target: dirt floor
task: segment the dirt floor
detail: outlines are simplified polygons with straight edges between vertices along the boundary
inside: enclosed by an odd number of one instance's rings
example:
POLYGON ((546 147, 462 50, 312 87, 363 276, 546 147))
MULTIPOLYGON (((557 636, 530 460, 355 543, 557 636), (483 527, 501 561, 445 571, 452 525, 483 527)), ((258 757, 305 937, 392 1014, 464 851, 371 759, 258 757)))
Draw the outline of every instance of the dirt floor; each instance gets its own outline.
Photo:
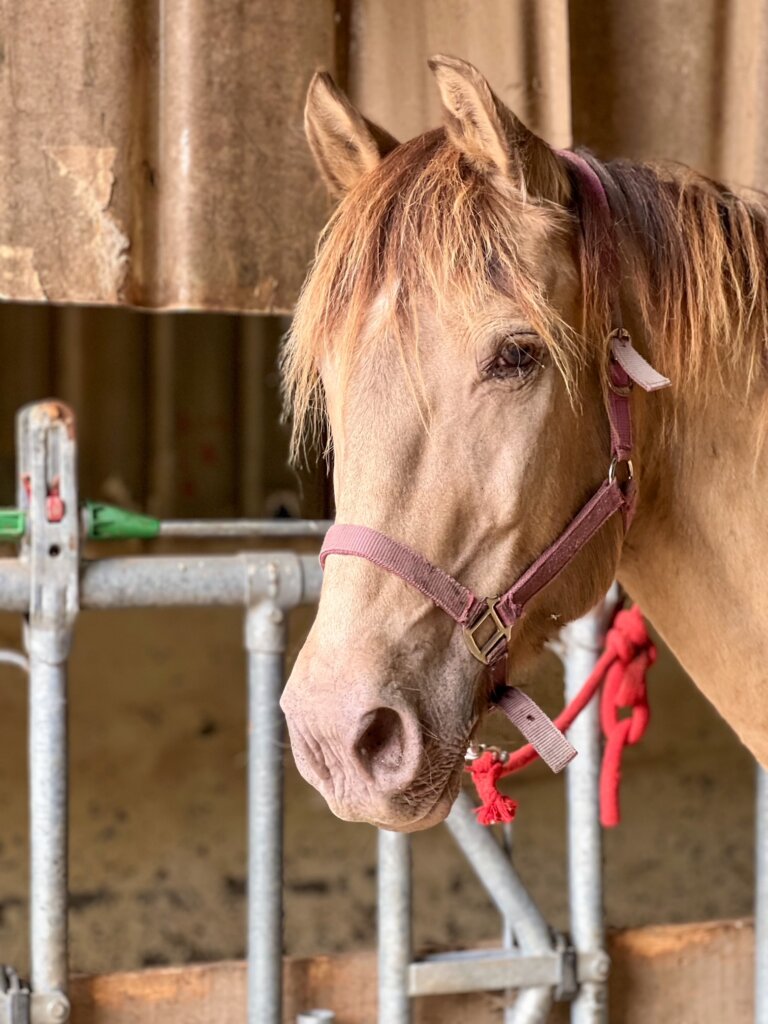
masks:
MULTIPOLYGON (((71 675, 71 796, 72 962, 77 971, 104 971, 138 966, 240 957, 244 952, 245 841, 245 695, 240 613, 228 609, 84 613, 78 625, 71 675)), ((614 926, 748 915, 752 905, 753 769, 750 757, 666 654, 652 676, 653 723, 645 743, 626 757, 623 825, 606 836, 607 917, 614 926)), ((375 932, 375 831, 368 826, 343 824, 332 817, 321 798, 298 777, 287 753, 286 842, 286 950, 294 955, 372 946, 375 932)), ((26 886, 25 685, 17 670, 0 665, 0 961, 26 967, 26 886)), ((439 828, 415 837, 415 938, 419 947, 469 943, 497 935, 500 923, 446 831, 439 828)), ((513 789, 522 804, 514 840, 519 869, 554 926, 566 927, 563 783, 537 767, 518 777, 513 789)), ((558 664, 550 655, 542 665, 542 690, 553 710, 558 701, 558 664)), ((0 646, 19 646, 18 618, 0 617, 0 646)), ((293 616, 293 653, 312 615, 307 609, 293 616)))

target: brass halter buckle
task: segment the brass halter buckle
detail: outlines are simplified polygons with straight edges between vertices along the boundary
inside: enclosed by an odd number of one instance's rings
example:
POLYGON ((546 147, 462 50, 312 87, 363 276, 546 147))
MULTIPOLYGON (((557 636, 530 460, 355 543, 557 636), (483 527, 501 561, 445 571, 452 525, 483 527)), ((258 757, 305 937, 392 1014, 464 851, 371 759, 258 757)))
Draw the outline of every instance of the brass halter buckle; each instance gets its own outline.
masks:
POLYGON ((505 626, 498 613, 497 607, 501 598, 487 598, 486 602, 487 608, 481 611, 472 623, 465 627, 463 631, 464 640, 471 654, 484 665, 488 665, 495 660, 494 655, 498 655, 499 645, 503 642, 505 646, 511 637, 512 625, 505 626), (483 639, 477 635, 486 624, 492 631, 483 639))

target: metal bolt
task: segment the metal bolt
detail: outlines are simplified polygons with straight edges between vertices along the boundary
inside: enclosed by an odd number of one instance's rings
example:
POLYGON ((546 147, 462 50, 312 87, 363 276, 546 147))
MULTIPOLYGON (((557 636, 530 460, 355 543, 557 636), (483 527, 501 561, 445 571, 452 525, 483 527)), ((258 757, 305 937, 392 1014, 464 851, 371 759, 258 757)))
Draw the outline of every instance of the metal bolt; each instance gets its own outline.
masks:
POLYGON ((70 1013, 70 1005, 68 1000, 63 996, 55 996, 48 1000, 46 1007, 46 1012, 49 1020, 59 1024, 63 1024, 68 1020, 70 1013))

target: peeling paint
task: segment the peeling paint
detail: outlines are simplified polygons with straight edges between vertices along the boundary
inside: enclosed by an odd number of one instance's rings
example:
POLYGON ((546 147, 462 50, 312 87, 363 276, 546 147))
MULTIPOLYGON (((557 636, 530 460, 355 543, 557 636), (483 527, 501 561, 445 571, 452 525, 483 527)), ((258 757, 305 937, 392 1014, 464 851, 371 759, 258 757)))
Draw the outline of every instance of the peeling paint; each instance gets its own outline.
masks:
POLYGON ((93 201, 101 211, 105 210, 109 203, 114 185, 114 174, 113 170, 117 151, 115 147, 96 147, 72 145, 61 147, 47 148, 46 152, 52 157, 61 175, 70 177, 74 183, 76 191, 88 201, 93 201))
MULTIPOLYGON (((72 186, 72 213, 81 223, 84 229, 79 242, 76 258, 79 266, 86 264, 90 273, 84 276, 88 290, 97 301, 116 302, 121 298, 122 285, 127 272, 129 240, 109 210, 115 182, 114 166, 118 150, 114 147, 72 146, 50 147, 45 150, 59 176, 72 186)), ((79 295, 73 294, 71 298, 87 301, 87 294, 79 295)))
POLYGON ((38 301, 47 299, 41 283, 35 264, 34 251, 31 247, 17 247, 0 244, 0 298, 18 301, 38 301))
MULTIPOLYGON (((329 207, 301 129, 305 90, 312 68, 334 66, 338 38, 334 0, 258 0, 254 3, 169 3, 158 18, 152 13, 158 5, 119 0, 0 0, 0 243, 34 249, 34 266, 49 303, 252 312, 291 311, 329 207)), ((28 281, 23 292, 9 298, 32 299, 28 281)))

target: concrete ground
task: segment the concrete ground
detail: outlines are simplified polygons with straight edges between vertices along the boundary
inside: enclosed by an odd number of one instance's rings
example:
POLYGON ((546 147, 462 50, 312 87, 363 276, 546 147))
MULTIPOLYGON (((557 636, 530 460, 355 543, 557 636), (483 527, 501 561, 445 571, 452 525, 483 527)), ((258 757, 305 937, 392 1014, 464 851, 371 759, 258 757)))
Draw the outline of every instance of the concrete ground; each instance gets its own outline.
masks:
MULTIPOLYGON (((222 609, 84 613, 78 626, 71 673, 71 798, 72 959, 75 970, 102 971, 147 965, 240 957, 244 952, 245 838, 245 695, 240 613, 222 609)), ((605 837, 608 923, 618 926, 748 915, 752 904, 753 770, 750 756, 666 654, 651 677, 654 718, 645 743, 627 754, 623 794, 624 823, 605 837)), ((375 831, 368 826, 344 824, 333 818, 320 797, 299 778, 287 753, 286 832, 286 947, 293 955, 372 946, 375 932, 375 831)), ((27 865, 25 757, 26 687, 18 671, 0 665, 0 961, 26 968, 27 865)), ((464 944, 496 936, 500 926, 480 888, 442 827, 415 837, 415 936, 418 946, 464 944)), ((553 925, 566 926, 563 783, 536 766, 515 779, 513 790, 521 805, 515 836, 517 865, 553 925)), ((552 711, 560 703, 557 661, 550 655, 542 665, 541 692, 552 711)), ((20 629, 17 617, 1 616, 0 646, 18 646, 20 629)), ((306 609, 293 618, 293 654, 312 616, 306 609)))

